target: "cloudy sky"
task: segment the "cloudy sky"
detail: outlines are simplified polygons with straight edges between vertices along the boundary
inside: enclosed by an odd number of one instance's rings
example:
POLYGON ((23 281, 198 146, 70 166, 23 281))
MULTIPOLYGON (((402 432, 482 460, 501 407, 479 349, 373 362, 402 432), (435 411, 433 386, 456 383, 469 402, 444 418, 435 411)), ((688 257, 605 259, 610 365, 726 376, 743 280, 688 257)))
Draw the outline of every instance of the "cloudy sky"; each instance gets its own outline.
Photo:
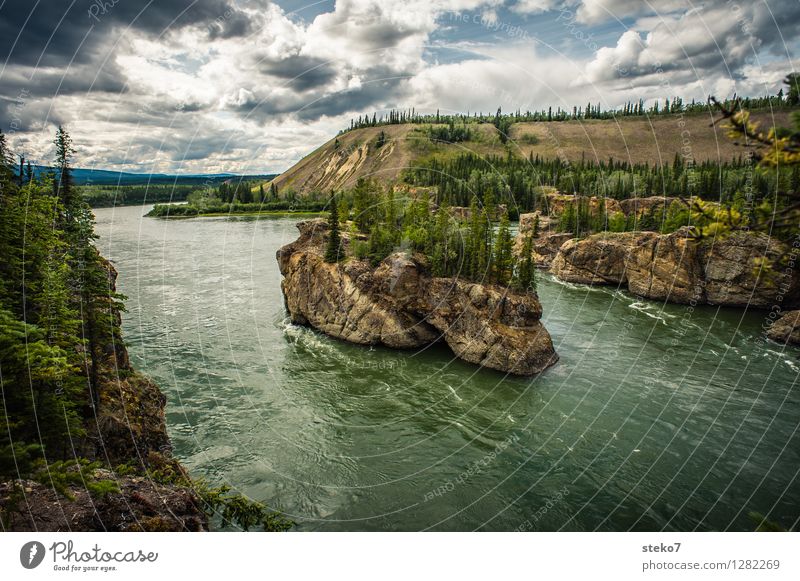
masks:
POLYGON ((0 130, 9 135, 13 148, 45 163, 52 155, 52 137, 56 124, 65 124, 76 142, 79 166, 142 172, 281 172, 347 125, 352 116, 395 108, 465 112, 568 107, 591 101, 614 107, 629 99, 681 96, 685 98, 776 93, 785 74, 793 70, 800 40, 800 0, 321 0, 0 0, 0 130))

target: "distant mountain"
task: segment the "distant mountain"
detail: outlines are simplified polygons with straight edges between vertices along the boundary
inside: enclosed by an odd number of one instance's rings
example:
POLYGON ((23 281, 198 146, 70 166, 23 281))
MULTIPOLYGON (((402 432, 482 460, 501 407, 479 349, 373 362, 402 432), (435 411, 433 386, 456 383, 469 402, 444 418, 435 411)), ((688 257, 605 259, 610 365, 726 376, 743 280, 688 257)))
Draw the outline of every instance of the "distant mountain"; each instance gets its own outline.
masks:
MULTIPOLYGON (((161 174, 133 173, 110 170, 75 168, 72 173, 75 185, 140 185, 155 184, 198 185, 202 184, 215 185, 228 180, 254 180, 259 179, 267 181, 275 178, 277 174, 264 174, 242 175, 230 173, 208 174, 161 174)), ((33 166, 33 174, 37 177, 56 171, 52 166, 33 166)))

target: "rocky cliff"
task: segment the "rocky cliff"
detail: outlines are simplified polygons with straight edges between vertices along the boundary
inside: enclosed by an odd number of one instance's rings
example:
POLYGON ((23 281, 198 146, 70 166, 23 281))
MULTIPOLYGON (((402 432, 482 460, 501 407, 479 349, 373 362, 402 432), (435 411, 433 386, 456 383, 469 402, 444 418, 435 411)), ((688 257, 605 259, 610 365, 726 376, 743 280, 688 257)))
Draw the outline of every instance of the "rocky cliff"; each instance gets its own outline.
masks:
POLYGON ((620 285, 637 295, 653 299, 682 303, 691 302, 733 306, 752 306, 766 308, 776 304, 790 307, 800 303, 800 280, 793 270, 787 277, 776 268, 770 274, 759 267, 763 259, 774 262, 787 253, 788 249, 784 244, 763 234, 739 231, 721 239, 696 242, 685 230, 666 235, 648 232, 608 233, 596 234, 580 240, 572 239, 564 243, 552 262, 551 272, 562 280, 579 283, 620 285))
MULTIPOLYGON (((71 442, 77 456, 104 466, 92 469, 81 477, 77 466, 68 467, 64 473, 68 484, 59 492, 48 482, 28 479, 0 483, 0 510, 2 529, 19 531, 208 531, 208 519, 184 469, 172 455, 164 414, 166 399, 158 386, 131 366, 124 343, 119 336, 120 311, 117 305, 109 299, 95 314, 97 320, 108 321, 108 326, 100 332, 106 339, 91 354, 96 397, 93 419, 85 422, 86 435, 71 442), (96 482, 114 483, 116 490, 100 493, 90 491, 90 486, 80 485, 84 477, 96 482)), ((115 290, 117 273, 111 264, 106 262, 110 289, 115 290)))
POLYGON ((785 313, 771 324, 767 332, 767 336, 778 343, 800 345, 800 310, 796 310, 785 313))
POLYGON ((391 255, 374 268, 366 261, 350 258, 339 264, 325 263, 323 257, 328 230, 325 221, 318 219, 298 223, 300 238, 276 252, 283 277, 282 286, 286 307, 294 323, 311 326, 331 336, 361 345, 383 345, 395 348, 418 348, 439 341, 445 342, 460 359, 495 370, 522 375, 536 374, 558 361, 551 339, 541 322, 541 306, 535 294, 521 293, 493 285, 483 285, 452 278, 439 278, 429 275, 424 256, 400 252, 391 255))

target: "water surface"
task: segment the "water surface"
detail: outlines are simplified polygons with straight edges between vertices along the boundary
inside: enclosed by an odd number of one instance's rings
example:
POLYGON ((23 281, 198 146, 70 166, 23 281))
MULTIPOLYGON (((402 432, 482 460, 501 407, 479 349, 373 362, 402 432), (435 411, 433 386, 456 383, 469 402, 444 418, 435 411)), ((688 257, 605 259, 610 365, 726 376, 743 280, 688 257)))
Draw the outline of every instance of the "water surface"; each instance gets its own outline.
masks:
POLYGON ((781 347, 760 338, 765 312, 640 302, 615 288, 592 289, 560 283, 542 274, 539 287, 545 322, 562 360, 537 378, 515 378, 462 363, 443 346, 412 353, 352 346, 286 322, 275 250, 297 237, 293 218, 205 218, 168 221, 143 217, 147 207, 96 209, 100 249, 119 268, 119 290, 129 297, 123 326, 133 364, 156 380, 168 397, 167 420, 175 451, 193 475, 228 484, 251 497, 283 510, 305 530, 752 530, 751 510, 765 514, 785 527, 795 526, 800 515, 799 349, 781 347))

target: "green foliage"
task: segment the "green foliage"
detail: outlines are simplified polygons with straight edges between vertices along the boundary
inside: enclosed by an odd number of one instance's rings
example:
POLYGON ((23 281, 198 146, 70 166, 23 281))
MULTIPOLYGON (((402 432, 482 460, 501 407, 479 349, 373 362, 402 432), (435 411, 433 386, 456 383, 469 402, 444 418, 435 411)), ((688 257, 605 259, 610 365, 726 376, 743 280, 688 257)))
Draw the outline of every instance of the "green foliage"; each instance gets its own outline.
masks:
POLYGON ((796 73, 790 73, 785 77, 784 82, 787 86, 788 91, 786 97, 787 104, 794 106, 800 105, 800 74, 796 73))
MULTIPOLYGON (((532 156, 527 159, 511 156, 481 156, 468 153, 444 159, 434 157, 423 161, 404 173, 404 180, 414 186, 436 188, 435 202, 455 206, 468 206, 473 196, 483 199, 487 192, 494 194, 497 204, 502 203, 523 213, 546 209, 543 190, 576 193, 581 196, 622 200, 637 197, 651 196, 697 198, 729 205, 737 201, 748 207, 751 212, 766 200, 772 200, 779 192, 796 191, 800 186, 800 171, 766 172, 756 167, 744 156, 733 161, 720 164, 715 162, 689 163, 678 157, 672 163, 657 167, 612 160, 602 162, 584 161, 572 164, 532 156)), ((575 213, 563 227, 564 231, 603 230, 610 216, 576 207, 575 213), (599 223, 591 224, 590 218, 596 219, 599 223)))
POLYGON ((95 472, 102 467, 102 463, 82 458, 63 461, 57 461, 43 468, 32 476, 35 480, 71 500, 75 500, 70 491, 70 486, 77 485, 86 490, 93 496, 101 497, 111 493, 120 493, 118 485, 114 480, 96 478, 95 472))
MULTIPOLYGON (((567 122, 585 119, 603 119, 612 120, 622 117, 651 117, 659 115, 670 115, 682 112, 688 114, 708 114, 710 105, 705 101, 693 101, 685 103, 681 97, 668 97, 661 101, 655 101, 650 107, 646 107, 643 100, 630 101, 615 109, 603 109, 600 103, 596 104, 588 103, 584 106, 548 108, 535 111, 527 110, 504 114, 499 108, 495 114, 474 113, 470 115, 464 114, 443 115, 438 111, 434 114, 421 114, 414 109, 402 110, 392 110, 385 114, 364 115, 352 120, 348 128, 340 132, 340 135, 355 129, 401 124, 432 125, 450 124, 473 125, 488 123, 494 124, 501 134, 507 134, 507 128, 514 123, 525 122, 567 122)), ((782 91, 775 95, 767 95, 742 99, 743 106, 748 109, 773 109, 800 104, 800 98, 792 97, 792 86, 797 87, 797 81, 791 73, 784 82, 789 86, 788 98, 784 98, 782 91)), ((337 138, 334 143, 335 149, 339 143, 337 138)), ((725 104, 732 104, 731 100, 725 104)))
POLYGON ((328 241, 324 257, 324 260, 329 263, 334 263, 338 262, 344 258, 344 254, 342 248, 341 234, 339 228, 339 219, 337 206, 336 195, 332 193, 329 203, 329 234, 328 241))
MULTIPOLYGON (((57 178, 26 179, 21 187, 15 180, 3 179, 0 200, 0 328, 0 416, 4 423, 0 432, 0 479, 23 478, 37 473, 41 466, 53 466, 54 486, 68 483, 71 476, 57 476, 70 467, 58 463, 72 459, 73 448, 85 434, 85 421, 95 417, 94 409, 98 403, 98 367, 108 345, 120 340, 118 319, 122 296, 110 290, 107 268, 94 246, 93 219, 92 213, 71 182, 72 141, 64 128, 59 128, 55 139, 57 178)), ((8 156, 4 140, 0 140, 0 156, 8 156)), ((6 166, 0 169, 0 178, 9 174, 6 166)))
POLYGON ((267 532, 279 532, 286 531, 294 525, 293 521, 285 518, 279 513, 273 511, 263 504, 251 500, 239 493, 231 493, 229 486, 209 487, 205 481, 197 480, 194 484, 194 488, 204 503, 204 509, 209 516, 218 515, 222 518, 223 526, 237 526, 246 531, 257 527, 267 532))
POLYGON ((281 212, 291 213, 295 212, 318 213, 324 211, 327 205, 326 200, 310 200, 292 201, 286 200, 270 201, 262 203, 224 203, 215 198, 210 198, 204 195, 201 200, 196 200, 187 204, 157 204, 147 215, 151 217, 188 217, 221 214, 235 214, 281 212))
POLYGON ((467 126, 465 122, 458 125, 451 119, 447 125, 432 125, 426 128, 426 133, 429 139, 434 142, 455 143, 470 141, 472 138, 472 132, 467 126))
POLYGON ((356 226, 360 232, 365 233, 369 232, 370 227, 377 217, 378 211, 376 200, 378 193, 377 185, 373 180, 369 180, 365 178, 359 178, 355 187, 350 194, 353 219, 356 226))
POLYGON ((512 239, 510 233, 510 227, 507 213, 503 213, 500 222, 494 250, 493 269, 493 281, 498 285, 508 286, 511 281, 514 270, 514 265, 512 249, 512 239))
POLYGON ((516 290, 524 292, 536 292, 536 268, 533 259, 533 235, 530 235, 525 238, 521 254, 521 259, 514 275, 513 286, 516 290))
POLYGON ((93 185, 76 186, 77 191, 83 200, 93 208, 164 202, 175 202, 184 201, 190 198, 191 194, 203 191, 197 185, 163 184, 150 184, 146 185, 109 185, 105 186, 93 185))

